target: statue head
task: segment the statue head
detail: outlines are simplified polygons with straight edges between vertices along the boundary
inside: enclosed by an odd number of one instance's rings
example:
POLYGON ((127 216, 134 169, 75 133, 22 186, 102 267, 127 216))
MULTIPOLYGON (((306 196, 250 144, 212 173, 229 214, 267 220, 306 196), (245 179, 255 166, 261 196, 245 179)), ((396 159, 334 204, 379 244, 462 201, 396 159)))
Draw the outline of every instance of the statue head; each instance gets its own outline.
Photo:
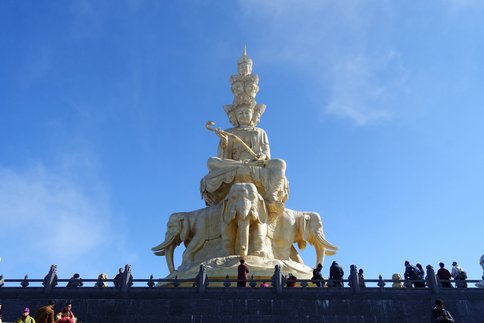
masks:
POLYGON ((234 80, 231 86, 231 91, 234 96, 235 97, 239 97, 239 96, 244 94, 244 86, 243 82, 239 80, 234 80))
POLYGON ((246 96, 242 96, 232 104, 224 106, 224 109, 228 116, 230 121, 234 127, 245 126, 257 126, 260 121, 260 117, 264 112, 267 107, 263 104, 256 104, 254 99, 250 97, 246 96), (248 123, 247 120, 250 116, 250 120, 248 123))
POLYGON ((254 111, 253 108, 252 109, 250 105, 240 105, 235 111, 235 115, 239 126, 248 126, 252 125, 252 120, 254 111))
POLYGON ((259 87, 255 79, 250 79, 244 82, 243 90, 245 94, 253 98, 256 96, 259 90, 259 87))
POLYGON ((244 50, 242 56, 238 59, 237 64, 238 70, 238 74, 242 76, 246 76, 251 74, 252 72, 252 60, 247 56, 246 51, 246 47, 244 47, 244 50))

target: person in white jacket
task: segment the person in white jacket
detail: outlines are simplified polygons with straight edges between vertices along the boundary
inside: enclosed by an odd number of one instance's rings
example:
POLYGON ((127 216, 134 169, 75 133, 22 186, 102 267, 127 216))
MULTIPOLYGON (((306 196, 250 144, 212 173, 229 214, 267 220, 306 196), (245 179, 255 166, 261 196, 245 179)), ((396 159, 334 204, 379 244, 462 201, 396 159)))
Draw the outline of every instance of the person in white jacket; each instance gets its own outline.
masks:
POLYGON ((462 266, 461 268, 455 260, 452 264, 452 268, 451 273, 452 278, 456 280, 456 287, 465 288, 467 287, 467 283, 464 281, 467 279, 467 275, 463 269, 462 266))

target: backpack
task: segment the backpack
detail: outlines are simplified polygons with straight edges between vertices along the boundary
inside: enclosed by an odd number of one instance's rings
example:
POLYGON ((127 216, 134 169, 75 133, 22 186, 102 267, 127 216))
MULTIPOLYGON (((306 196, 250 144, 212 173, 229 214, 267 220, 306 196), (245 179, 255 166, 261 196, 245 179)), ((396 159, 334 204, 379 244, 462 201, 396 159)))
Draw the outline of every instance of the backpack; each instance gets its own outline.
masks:
POLYGON ((414 279, 418 279, 420 275, 421 272, 420 271, 417 267, 413 266, 411 266, 411 277, 409 278, 414 279))
POLYGON ((467 278, 467 273, 463 270, 461 270, 459 274, 457 276, 458 279, 462 280, 466 280, 467 278))

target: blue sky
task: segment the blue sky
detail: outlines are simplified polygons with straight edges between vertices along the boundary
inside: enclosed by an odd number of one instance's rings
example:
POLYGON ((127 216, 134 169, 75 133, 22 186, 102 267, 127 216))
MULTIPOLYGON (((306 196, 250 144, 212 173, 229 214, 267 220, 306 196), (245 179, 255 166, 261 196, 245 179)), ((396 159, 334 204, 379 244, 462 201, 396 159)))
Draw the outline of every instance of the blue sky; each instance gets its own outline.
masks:
MULTIPOLYGON (((236 62, 245 44, 261 82, 257 101, 268 106, 259 126, 268 132, 273 157, 285 159, 292 193, 286 207, 298 210, 312 210, 322 214, 327 239, 341 248, 337 255, 326 258, 325 277, 331 260, 337 260, 348 273, 351 263, 365 269, 367 279, 403 272, 404 260, 425 265, 458 261, 468 272, 470 279, 480 279, 482 272, 478 262, 484 252, 482 240, 484 205, 484 27, 482 2, 469 0, 411 1, 253 1, 33 1, 0 1, 0 257, 0 272, 9 278, 44 277, 51 264, 57 264, 59 275, 67 278, 77 271, 84 277, 95 277, 102 271, 112 277, 120 266, 130 262, 135 277, 164 277, 169 273, 163 258, 154 256, 149 249, 164 239, 166 220, 172 212, 194 210, 204 206, 199 194, 199 181, 206 173, 206 159, 216 154, 217 138, 203 127, 208 119, 227 129, 230 125, 222 107, 231 102, 229 75, 236 73, 236 62)), ((314 252, 310 246, 301 254, 308 266, 314 266, 314 252)))

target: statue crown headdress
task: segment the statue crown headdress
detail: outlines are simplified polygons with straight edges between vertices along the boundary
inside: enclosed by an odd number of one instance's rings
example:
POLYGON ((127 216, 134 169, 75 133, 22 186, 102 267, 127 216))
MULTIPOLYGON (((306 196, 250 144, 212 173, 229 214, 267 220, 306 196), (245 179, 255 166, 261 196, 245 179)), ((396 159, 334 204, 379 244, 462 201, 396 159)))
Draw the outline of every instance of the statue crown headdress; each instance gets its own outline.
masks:
POLYGON ((237 65, 239 65, 243 63, 248 63, 246 64, 252 65, 252 60, 251 58, 247 56, 246 46, 244 46, 244 50, 242 55, 237 61, 237 65))

